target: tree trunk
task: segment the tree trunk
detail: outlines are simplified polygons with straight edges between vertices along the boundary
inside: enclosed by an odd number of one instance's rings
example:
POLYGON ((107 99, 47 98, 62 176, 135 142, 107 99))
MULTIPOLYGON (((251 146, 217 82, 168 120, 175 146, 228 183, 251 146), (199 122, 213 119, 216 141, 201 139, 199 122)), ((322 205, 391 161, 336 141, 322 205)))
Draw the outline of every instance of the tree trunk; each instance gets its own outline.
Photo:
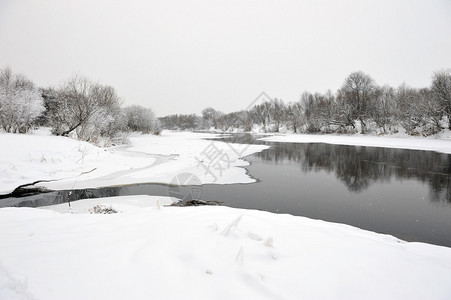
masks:
POLYGON ((68 136, 68 134, 80 126, 83 122, 84 121, 80 121, 80 122, 68 129, 69 130, 64 131, 60 134, 58 135, 64 136, 68 136))
POLYGON ((366 124, 364 122, 362 117, 359 118, 361 125, 361 134, 365 134, 365 130, 366 124))

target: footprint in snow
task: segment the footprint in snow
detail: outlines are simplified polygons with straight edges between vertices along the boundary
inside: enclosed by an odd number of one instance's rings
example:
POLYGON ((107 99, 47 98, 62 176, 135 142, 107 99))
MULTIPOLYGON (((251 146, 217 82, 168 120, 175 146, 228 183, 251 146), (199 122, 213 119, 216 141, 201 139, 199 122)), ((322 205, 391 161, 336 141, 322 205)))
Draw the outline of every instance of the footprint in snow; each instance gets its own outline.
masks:
POLYGON ((209 227, 207 228, 213 232, 217 232, 219 230, 219 226, 215 223, 212 224, 208 226, 209 227))
POLYGON ((263 243, 264 246, 268 248, 268 253, 272 259, 276 260, 279 258, 279 254, 275 248, 274 247, 274 241, 272 236, 268 236, 263 243))
POLYGON ((274 237, 270 236, 268 237, 267 237, 263 243, 264 246, 266 247, 273 248, 274 246, 273 238, 274 237))
POLYGON ((256 241, 260 241, 264 239, 259 235, 253 232, 249 231, 248 233, 247 231, 247 237, 251 239, 256 241))
POLYGON ((238 265, 242 266, 244 262, 244 248, 241 246, 236 256, 235 260, 238 264, 238 265))
POLYGON ((231 232, 232 232, 237 228, 239 223, 241 220, 243 216, 241 215, 233 221, 228 225, 225 228, 222 233, 223 236, 229 236, 231 232))

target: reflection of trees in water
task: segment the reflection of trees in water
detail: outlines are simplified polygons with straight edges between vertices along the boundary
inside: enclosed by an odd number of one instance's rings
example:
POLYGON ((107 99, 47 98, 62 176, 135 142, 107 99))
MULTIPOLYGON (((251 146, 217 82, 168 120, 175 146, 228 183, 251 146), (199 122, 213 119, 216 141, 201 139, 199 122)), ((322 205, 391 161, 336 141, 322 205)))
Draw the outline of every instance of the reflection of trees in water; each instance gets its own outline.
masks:
POLYGON ((66 203, 68 203, 70 192, 70 201, 73 202, 77 200, 119 196, 128 195, 143 195, 166 196, 168 195, 168 186, 164 184, 135 184, 135 185, 111 187, 86 189, 56 191, 18 198, 8 198, 0 200, 0 207, 19 206, 32 207, 36 207, 66 203))
POLYGON ((25 207, 37 207, 50 205, 54 205, 64 203, 68 203, 69 199, 73 201, 84 199, 91 199, 95 198, 108 197, 119 196, 121 190, 126 188, 114 187, 111 188, 90 189, 70 190, 72 191, 67 190, 51 192, 28 197, 27 196, 25 200, 21 198, 17 198, 17 204, 14 206, 25 207), (69 197, 69 192, 72 194, 69 197))
POLYGON ((431 201, 451 203, 451 156, 430 151, 421 151, 385 148, 350 146, 323 144, 287 144, 274 144, 272 148, 254 155, 261 159, 281 163, 288 161, 299 163, 303 172, 324 170, 335 173, 336 177, 340 180, 353 192, 359 192, 368 188, 371 182, 389 182, 393 177, 399 180, 406 179, 416 179, 430 186, 431 201))
POLYGON ((442 175, 432 174, 432 178, 430 181, 430 197, 431 201, 438 203, 443 202, 441 201, 446 201, 451 204, 451 177, 442 175))

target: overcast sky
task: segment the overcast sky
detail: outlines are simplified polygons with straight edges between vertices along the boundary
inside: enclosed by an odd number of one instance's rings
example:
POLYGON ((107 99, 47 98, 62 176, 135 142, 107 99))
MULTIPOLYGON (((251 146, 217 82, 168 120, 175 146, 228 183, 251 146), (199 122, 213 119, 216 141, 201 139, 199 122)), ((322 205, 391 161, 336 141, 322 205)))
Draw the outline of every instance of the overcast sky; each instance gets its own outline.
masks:
POLYGON ((336 91, 351 72, 361 70, 372 76, 378 84, 398 85, 404 82, 413 87, 429 86, 432 73, 438 69, 451 68, 451 0, 397 1, 313 1, 225 0, 171 1, 53 0, 0 0, 0 67, 10 66, 15 72, 22 73, 42 87, 58 85, 76 72, 101 83, 113 85, 126 104, 139 104, 154 109, 158 116, 177 113, 199 113, 208 105, 225 112, 245 109, 263 90, 272 97, 280 98, 287 102, 296 101, 303 91, 336 91))

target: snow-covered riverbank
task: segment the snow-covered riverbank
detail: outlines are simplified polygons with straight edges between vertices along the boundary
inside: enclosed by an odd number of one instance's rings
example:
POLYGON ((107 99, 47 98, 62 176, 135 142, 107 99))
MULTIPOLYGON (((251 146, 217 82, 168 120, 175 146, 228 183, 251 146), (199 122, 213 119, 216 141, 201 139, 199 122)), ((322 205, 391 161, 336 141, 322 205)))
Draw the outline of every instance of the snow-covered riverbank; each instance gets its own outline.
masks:
POLYGON ((451 133, 448 131, 439 138, 429 137, 428 138, 420 137, 413 137, 405 135, 382 136, 360 135, 318 135, 296 134, 280 134, 263 138, 260 139, 264 141, 275 142, 306 143, 322 143, 344 145, 376 147, 393 148, 419 150, 433 151, 451 154, 451 133))
POLYGON ((170 183, 176 175, 183 173, 190 173, 195 175, 204 183, 215 183, 222 184, 255 182, 246 173, 243 167, 249 163, 239 158, 268 148, 267 146, 253 145, 242 147, 217 141, 213 142, 202 138, 213 138, 219 135, 185 132, 179 133, 164 131, 161 136, 145 135, 136 135, 129 137, 131 145, 107 148, 100 148, 88 143, 63 137, 51 136, 48 131, 40 131, 33 134, 20 135, 0 133, 0 194, 6 194, 20 185, 29 183, 39 180, 57 180, 39 184, 52 189, 76 189, 150 182, 161 183, 170 183), (205 158, 209 154, 220 155, 224 157, 220 165, 216 165, 218 158, 213 163, 205 158))
POLYGON ((406 243, 390 236, 377 234, 352 227, 299 217, 223 207, 162 207, 159 211, 153 207, 157 200, 161 204, 171 202, 166 197, 133 196, 73 202, 73 214, 67 214, 68 207, 64 204, 44 209, 20 208, 0 208, 0 299, 264 299, 449 299, 451 295, 451 249, 420 243, 406 243), (109 215, 88 214, 88 208, 97 203, 109 204, 122 212, 109 215))

